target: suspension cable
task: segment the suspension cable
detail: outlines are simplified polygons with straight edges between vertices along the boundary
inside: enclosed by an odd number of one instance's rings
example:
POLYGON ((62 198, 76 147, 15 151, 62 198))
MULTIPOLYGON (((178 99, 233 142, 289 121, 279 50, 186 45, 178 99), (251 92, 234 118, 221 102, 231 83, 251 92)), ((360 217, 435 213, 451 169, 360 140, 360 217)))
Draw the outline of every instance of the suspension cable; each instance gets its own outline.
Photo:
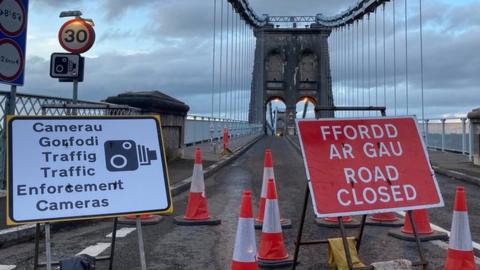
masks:
POLYGON ((396 117, 397 113, 397 96, 396 70, 396 20, 395 15, 396 17, 395 4, 395 0, 392 0, 392 5, 393 5, 392 9, 393 15, 393 71, 394 83, 393 88, 394 86, 394 114, 396 117))
MULTIPOLYGON (((368 13, 367 21, 368 27, 367 29, 368 33, 368 43, 367 41, 368 47, 368 71, 368 78, 367 82, 368 96, 368 106, 372 106, 372 91, 370 86, 372 72, 371 71, 372 64, 370 60, 371 60, 371 51, 370 42, 371 38, 370 33, 370 13, 368 13)), ((372 111, 368 111, 368 115, 371 115, 372 111)))
POLYGON ((216 18, 217 0, 213 0, 214 4, 214 9, 213 14, 214 12, 213 31, 213 44, 212 63, 212 75, 211 104, 211 119, 213 119, 214 115, 214 105, 215 85, 215 67, 216 61, 215 63, 216 53, 216 18))
POLYGON ((232 5, 231 8, 232 11, 231 16, 231 34, 230 39, 231 37, 230 44, 231 44, 230 51, 230 81, 230 86, 225 96, 225 104, 228 105, 226 104, 230 105, 226 107, 228 114, 228 119, 232 119, 231 113, 231 109, 232 105, 231 102, 231 98, 229 101, 229 95, 230 97, 234 87, 233 83, 234 73, 234 62, 235 58, 234 51, 234 44, 235 28, 234 24, 235 18, 235 11, 232 5))
POLYGON ((386 38, 385 19, 385 2, 383 5, 383 28, 382 26, 383 34, 383 96, 384 101, 383 103, 386 108, 387 104, 386 85, 386 38))
MULTIPOLYGON (((355 25, 353 22, 351 25, 351 64, 352 82, 351 81, 352 92, 351 103, 348 105, 354 106, 355 104, 355 94, 356 90, 355 85, 355 65, 354 67, 355 62, 354 58, 355 52, 355 44, 354 35, 355 25)), ((350 112, 350 116, 354 116, 354 112, 350 112)))
POLYGON ((238 45, 239 39, 239 23, 240 19, 239 15, 237 15, 235 21, 235 70, 234 85, 233 90, 231 94, 231 99, 230 101, 232 105, 232 119, 236 121, 236 101, 234 104, 234 94, 236 97, 236 93, 238 88, 237 82, 239 69, 238 70, 239 54, 239 43, 238 45))
MULTIPOLYGON (((365 21, 363 17, 362 20, 362 106, 364 106, 366 105, 365 100, 365 77, 365 48, 364 33, 364 29, 365 21)), ((365 111, 362 111, 362 116, 365 116, 365 111)))
POLYGON ((404 1, 405 5, 405 75, 406 81, 405 85, 406 89, 406 113, 408 116, 409 112, 409 85, 408 66, 408 29, 407 10, 407 0, 404 1))
POLYGON ((424 79, 423 58, 423 31, 422 10, 422 0, 419 0, 419 4, 420 30, 420 60, 421 86, 421 109, 422 119, 424 130, 424 136, 426 136, 425 131, 426 133, 425 126, 425 121, 424 100, 424 79))
POLYGON ((227 10, 226 23, 227 21, 226 30, 226 52, 225 73, 225 88, 223 92, 222 93, 222 97, 221 97, 225 103, 224 105, 224 109, 223 114, 224 112, 224 118, 227 118, 227 113, 226 115, 227 109, 226 99, 225 96, 227 95, 229 86, 229 50, 230 22, 230 10, 227 6, 227 10))
MULTIPOLYGON (((359 61, 360 55, 359 45, 359 40, 358 35, 360 31, 358 31, 358 26, 360 22, 360 21, 357 20, 357 29, 356 33, 357 39, 356 45, 357 49, 356 50, 356 55, 357 65, 356 63, 357 71, 357 85, 356 90, 357 100, 356 105, 359 106, 360 104, 360 65, 359 61)), ((360 111, 356 111, 357 118, 360 115, 359 112, 360 111)))
MULTIPOLYGON (((223 61, 224 63, 223 54, 223 41, 224 43, 223 35, 224 29, 223 25, 224 15, 224 1, 221 1, 221 29, 220 33, 221 37, 220 38, 220 55, 219 76, 219 81, 218 102, 218 117, 220 120, 221 116, 222 104, 222 99, 223 83, 223 61)), ((220 133, 221 132, 220 127, 221 124, 219 122, 219 128, 218 132, 220 133)))
POLYGON ((374 29, 375 35, 375 61, 374 59, 375 63, 375 106, 376 106, 380 105, 378 103, 378 52, 377 48, 378 48, 377 29, 377 11, 375 8, 374 16, 375 14, 375 19, 374 21, 375 25, 374 29))

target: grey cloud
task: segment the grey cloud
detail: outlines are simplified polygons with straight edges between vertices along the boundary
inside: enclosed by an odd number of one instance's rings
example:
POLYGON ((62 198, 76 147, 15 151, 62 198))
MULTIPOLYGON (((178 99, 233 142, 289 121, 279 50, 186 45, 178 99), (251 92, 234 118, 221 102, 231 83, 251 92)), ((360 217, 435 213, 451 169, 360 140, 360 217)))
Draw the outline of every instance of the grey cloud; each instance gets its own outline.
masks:
MULTIPOLYGON (((192 108, 192 113, 208 113, 210 109, 212 32, 213 18, 212 10, 213 0, 175 0, 156 1, 150 0, 132 1, 104 0, 103 4, 107 9, 106 18, 111 19, 128 15, 135 7, 148 8, 153 17, 143 33, 134 33, 129 30, 116 30, 100 37, 100 41, 116 38, 120 39, 124 35, 153 38, 159 47, 149 54, 118 55, 113 53, 101 55, 94 59, 87 59, 86 68, 86 81, 80 85, 80 97, 85 99, 99 100, 126 90, 161 90, 187 102, 192 108)), ((480 13, 480 3, 475 2, 467 5, 452 6, 436 1, 424 1, 424 45, 425 95, 428 115, 439 116, 443 114, 469 111, 479 103, 478 88, 480 84, 478 45, 480 41, 480 17, 475 14, 480 13)), ((353 4, 354 0, 328 1, 312 0, 295 1, 285 0, 250 0, 252 5, 259 14, 266 13, 273 15, 313 15, 320 12, 331 16, 353 4)), ((48 61, 38 58, 30 58, 27 63, 27 73, 25 91, 40 94, 71 96, 71 85, 48 78, 48 61)), ((418 20, 414 3, 409 11, 409 103, 411 111, 419 116, 420 108, 420 82, 418 20)), ((398 4, 397 68, 398 111, 404 111, 406 102, 405 97, 404 45, 401 0, 398 4)), ((393 105, 392 96, 393 86, 391 6, 387 3, 387 68, 386 72, 389 113, 393 105)), ((383 91, 382 52, 379 46, 379 82, 383 91)), ((69 1, 40 0, 51 6, 69 1)), ((367 83, 374 92, 375 82, 373 76, 367 83)), ((338 78, 341 82, 354 79, 341 74, 338 78)), ((383 100, 381 92, 378 99, 383 100)), ((370 73, 374 76, 373 66, 370 73)))
POLYGON ((103 0, 103 5, 106 12, 105 16, 107 20, 111 20, 122 16, 130 10, 128 9, 137 8, 143 8, 148 7, 151 5, 157 5, 163 3, 171 2, 171 0, 166 1, 158 0, 134 0, 136 1, 128 0, 103 0))

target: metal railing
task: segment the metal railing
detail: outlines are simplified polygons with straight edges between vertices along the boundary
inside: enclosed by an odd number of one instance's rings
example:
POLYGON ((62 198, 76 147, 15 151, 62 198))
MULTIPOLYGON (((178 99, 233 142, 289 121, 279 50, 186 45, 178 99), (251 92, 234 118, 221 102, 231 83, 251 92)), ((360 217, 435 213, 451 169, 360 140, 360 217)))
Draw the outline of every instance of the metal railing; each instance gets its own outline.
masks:
POLYGON ((243 121, 214 118, 202 116, 189 115, 186 119, 185 124, 185 129, 184 144, 188 146, 194 144, 214 140, 220 140, 223 136, 223 129, 227 127, 232 137, 237 137, 260 133, 263 131, 263 125, 259 124, 254 124, 243 121))
POLYGON ((466 118, 451 118, 447 118, 427 119, 423 122, 419 120, 419 124, 423 129, 425 133, 424 137, 425 143, 429 149, 459 153, 466 155, 471 155, 472 137, 470 121, 466 118))

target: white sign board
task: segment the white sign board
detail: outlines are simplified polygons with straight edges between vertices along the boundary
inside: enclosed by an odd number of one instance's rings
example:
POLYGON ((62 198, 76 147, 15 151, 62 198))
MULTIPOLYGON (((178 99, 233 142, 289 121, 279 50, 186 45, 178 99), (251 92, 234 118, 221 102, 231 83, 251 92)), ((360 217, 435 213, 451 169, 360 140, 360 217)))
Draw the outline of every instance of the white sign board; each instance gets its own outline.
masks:
POLYGON ((8 220, 9 224, 79 219, 146 213, 171 213, 172 209, 165 157, 162 144, 159 118, 152 116, 147 117, 12 117, 8 119, 7 156, 8 176, 7 174, 8 220))

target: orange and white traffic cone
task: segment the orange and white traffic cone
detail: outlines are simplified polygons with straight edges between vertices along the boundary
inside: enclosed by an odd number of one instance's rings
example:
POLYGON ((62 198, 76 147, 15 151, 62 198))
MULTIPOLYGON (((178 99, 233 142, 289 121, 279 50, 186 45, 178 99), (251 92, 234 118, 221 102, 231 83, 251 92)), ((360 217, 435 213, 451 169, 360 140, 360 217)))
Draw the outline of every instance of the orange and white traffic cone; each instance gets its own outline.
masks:
POLYGON ((224 127, 223 132, 223 150, 222 154, 224 155, 228 155, 233 153, 229 148, 230 136, 229 131, 227 127, 224 127))
POLYGON ((280 216, 276 191, 273 179, 269 179, 267 187, 267 197, 265 205, 265 214, 260 243, 259 251, 257 256, 258 262, 261 267, 273 267, 288 266, 293 264, 293 260, 289 256, 285 247, 283 235, 280 220, 280 216))
MULTIPOLYGON (((448 235, 442 232, 434 231, 431 227, 427 209, 412 210, 416 231, 420 241, 443 240, 448 240, 448 235)), ((392 230, 388 232, 389 235, 402 240, 411 241, 415 241, 415 236, 413 231, 413 227, 409 217, 409 212, 407 212, 404 220, 404 226, 400 228, 392 230)))
POLYGON ((473 247, 469 225, 469 219, 468 215, 465 191, 463 186, 459 186, 456 190, 455 202, 451 230, 451 236, 450 236, 448 252, 444 268, 444 270, 454 270, 458 269, 467 270, 476 270, 477 268, 475 264, 473 247))
POLYGON ((256 258, 256 253, 257 253, 255 237, 254 221, 252 207, 252 200, 251 191, 244 191, 242 197, 240 212, 237 229, 233 256, 231 268, 233 270, 259 270, 256 258))
POLYGON ((372 215, 367 218, 366 224, 369 225, 377 226, 390 227, 400 227, 404 224, 404 220, 399 218, 395 213, 391 212, 386 212, 388 213, 377 213, 372 215))
MULTIPOLYGON (((331 228, 337 228, 339 227, 338 218, 334 217, 331 217, 327 218, 316 218, 315 221, 318 226, 326 227, 331 228)), ((349 216, 344 216, 343 219, 344 227, 347 228, 355 228, 360 226, 360 222, 353 218, 349 216)))
POLYGON ((143 214, 139 215, 129 215, 122 217, 118 218, 118 223, 121 224, 132 225, 136 225, 136 218, 139 217, 141 221, 142 225, 149 225, 158 224, 162 219, 162 217, 158 215, 148 214, 143 214))
POLYGON ((203 170, 201 152, 200 148, 196 148, 195 155, 195 160, 190 188, 190 192, 188 198, 187 208, 184 216, 178 216, 174 218, 174 222, 178 225, 217 225, 221 223, 220 219, 213 218, 209 215, 207 199, 206 197, 203 170))
MULTIPOLYGON (((265 212, 265 205, 267 194, 268 179, 274 179, 275 191, 276 189, 275 178, 274 173, 272 157, 271 150, 266 148, 264 159, 264 166, 262 184, 261 192, 261 196, 259 200, 259 206, 257 216, 255 220, 255 229, 261 229, 263 223, 265 212)), ((281 218, 281 225, 283 229, 292 228, 292 223, 290 219, 281 218)))

